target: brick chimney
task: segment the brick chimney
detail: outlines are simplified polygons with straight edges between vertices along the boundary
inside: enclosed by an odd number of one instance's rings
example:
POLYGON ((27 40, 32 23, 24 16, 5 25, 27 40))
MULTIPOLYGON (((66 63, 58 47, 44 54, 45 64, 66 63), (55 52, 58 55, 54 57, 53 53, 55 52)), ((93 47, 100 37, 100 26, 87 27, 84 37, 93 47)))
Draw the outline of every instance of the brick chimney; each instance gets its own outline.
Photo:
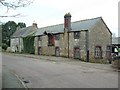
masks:
POLYGON ((16 30, 20 30, 21 29, 20 26, 17 26, 16 30))
POLYGON ((38 24, 34 21, 33 20, 32 26, 36 28, 38 28, 37 25, 38 24))
POLYGON ((70 30, 71 30, 71 14, 70 13, 66 13, 64 16, 64 28, 70 30))

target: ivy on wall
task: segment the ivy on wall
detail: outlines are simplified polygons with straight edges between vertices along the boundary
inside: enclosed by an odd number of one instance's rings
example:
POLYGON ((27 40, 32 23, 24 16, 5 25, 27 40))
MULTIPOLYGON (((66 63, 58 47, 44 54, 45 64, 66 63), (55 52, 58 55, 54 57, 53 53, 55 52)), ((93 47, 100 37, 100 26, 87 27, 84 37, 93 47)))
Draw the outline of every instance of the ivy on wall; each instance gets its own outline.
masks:
POLYGON ((34 54, 35 50, 34 45, 34 37, 32 36, 28 36, 23 38, 24 51, 22 52, 27 53, 34 54))

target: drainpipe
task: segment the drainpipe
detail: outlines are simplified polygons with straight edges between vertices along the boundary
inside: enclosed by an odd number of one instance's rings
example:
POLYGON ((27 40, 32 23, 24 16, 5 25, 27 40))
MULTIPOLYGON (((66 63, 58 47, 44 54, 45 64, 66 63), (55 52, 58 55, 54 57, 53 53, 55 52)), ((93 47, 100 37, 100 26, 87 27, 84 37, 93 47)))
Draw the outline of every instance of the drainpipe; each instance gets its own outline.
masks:
POLYGON ((89 62, 89 34, 88 30, 85 30, 86 34, 86 43, 85 41, 86 45, 85 43, 86 47, 86 62, 89 62))
POLYGON ((69 29, 68 31, 68 59, 69 57, 69 29))

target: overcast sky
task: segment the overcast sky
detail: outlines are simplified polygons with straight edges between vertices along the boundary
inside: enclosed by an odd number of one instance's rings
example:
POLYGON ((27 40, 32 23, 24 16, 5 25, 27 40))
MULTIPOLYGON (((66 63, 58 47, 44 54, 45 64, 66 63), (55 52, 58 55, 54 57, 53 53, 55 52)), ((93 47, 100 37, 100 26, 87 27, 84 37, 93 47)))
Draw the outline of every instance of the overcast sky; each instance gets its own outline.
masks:
POLYGON ((11 15, 19 13, 23 14, 22 15, 22 17, 12 18, 0 18, 1 22, 14 21, 17 23, 20 22, 24 22, 28 26, 32 25, 33 22, 36 22, 38 24, 38 28, 42 27, 47 26, 58 24, 60 24, 64 22, 64 15, 69 12, 70 12, 72 16, 71 20, 73 21, 71 22, 75 21, 87 19, 99 17, 102 17, 105 22, 109 28, 112 32, 112 33, 116 33, 116 36, 118 36, 118 1, 120 0, 35 0, 30 6, 23 8, 19 8, 15 10, 9 10, 9 12, 8 13, 4 13, 6 12, 6 8, 5 7, 1 7, 0 14, 2 13, 2 15, 11 15))

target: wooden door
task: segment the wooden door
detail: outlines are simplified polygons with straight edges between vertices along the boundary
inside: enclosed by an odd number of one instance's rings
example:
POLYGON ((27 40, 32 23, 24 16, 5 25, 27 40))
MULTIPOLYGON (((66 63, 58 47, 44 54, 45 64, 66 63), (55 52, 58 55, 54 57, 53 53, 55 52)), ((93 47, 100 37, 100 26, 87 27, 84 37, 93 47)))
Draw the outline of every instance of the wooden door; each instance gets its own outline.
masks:
POLYGON ((79 47, 75 47, 74 50, 74 58, 76 59, 80 59, 80 48, 79 47))
POLYGON ((55 50, 55 56, 60 56, 60 51, 59 47, 56 47, 55 50))
POLYGON ((38 47, 38 55, 41 55, 42 53, 42 48, 40 47, 38 47))

